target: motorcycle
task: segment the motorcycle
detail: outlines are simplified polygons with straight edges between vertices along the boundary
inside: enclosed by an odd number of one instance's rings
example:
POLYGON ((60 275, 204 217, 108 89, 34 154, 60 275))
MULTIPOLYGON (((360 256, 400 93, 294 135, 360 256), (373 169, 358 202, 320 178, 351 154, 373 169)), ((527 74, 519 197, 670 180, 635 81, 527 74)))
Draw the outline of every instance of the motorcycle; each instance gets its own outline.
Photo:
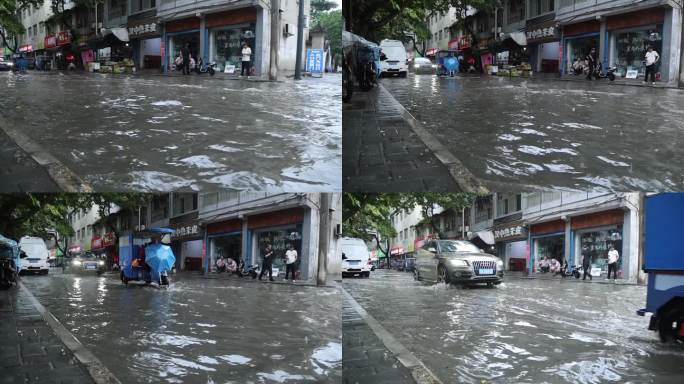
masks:
POLYGON ((17 284, 17 279, 18 275, 15 264, 13 260, 8 258, 0 258, 0 288, 5 289, 11 287, 12 283, 17 284))
POLYGON ((197 65, 196 70, 197 74, 208 73, 212 76, 214 76, 216 63, 214 62, 207 64, 204 63, 202 58, 199 59, 199 64, 197 65))
POLYGON ((603 72, 602 67, 603 66, 599 63, 597 66, 596 71, 596 77, 599 78, 608 78, 610 81, 614 81, 616 77, 614 73, 618 70, 616 66, 609 66, 605 72, 603 72))
POLYGON ((343 65, 342 82, 343 102, 350 102, 353 94, 353 80, 351 71, 347 63, 346 59, 343 59, 343 65))
POLYGON ((377 85, 377 73, 374 66, 374 62, 369 61, 365 61, 359 68, 359 86, 362 91, 368 91, 375 85, 377 85))
POLYGON ((577 279, 579 279, 582 270, 582 266, 573 266, 571 269, 567 268, 562 269, 560 273, 561 277, 565 278, 566 277, 574 277, 577 279))
POLYGON ((256 279, 258 275, 260 272, 260 266, 258 265, 253 265, 249 267, 243 272, 243 275, 252 277, 252 279, 256 279))

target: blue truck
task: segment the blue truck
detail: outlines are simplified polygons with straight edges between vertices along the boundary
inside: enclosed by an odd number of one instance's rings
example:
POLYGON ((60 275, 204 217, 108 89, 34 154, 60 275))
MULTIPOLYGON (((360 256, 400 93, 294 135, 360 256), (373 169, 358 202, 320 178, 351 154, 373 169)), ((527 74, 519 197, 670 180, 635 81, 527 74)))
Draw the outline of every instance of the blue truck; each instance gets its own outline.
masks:
POLYGON ((684 248, 679 242, 684 236, 684 193, 662 193, 646 197, 644 203, 644 260, 643 269, 648 275, 648 285, 646 307, 637 311, 637 315, 644 316, 647 312, 652 314, 649 324, 649 330, 657 331, 662 342, 684 342, 684 248))

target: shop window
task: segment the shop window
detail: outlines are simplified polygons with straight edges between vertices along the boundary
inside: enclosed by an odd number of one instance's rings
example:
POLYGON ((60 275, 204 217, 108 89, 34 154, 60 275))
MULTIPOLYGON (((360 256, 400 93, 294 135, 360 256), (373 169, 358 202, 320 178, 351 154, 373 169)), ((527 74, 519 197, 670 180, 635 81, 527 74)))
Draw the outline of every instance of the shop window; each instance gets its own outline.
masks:
POLYGON ((157 7, 156 6, 156 0, 132 0, 130 1, 131 5, 131 10, 130 8, 131 13, 133 13, 157 7))
POLYGON ((557 236, 551 236, 535 239, 535 257, 537 264, 546 257, 549 259, 556 259, 560 262, 562 262, 564 255, 564 235, 559 235, 557 236))
POLYGON ((246 41, 252 50, 252 62, 253 64, 257 53, 255 46, 255 24, 250 24, 246 26, 214 30, 212 34, 212 46, 213 46, 211 59, 216 62, 220 71, 224 71, 227 65, 234 67, 235 71, 240 71, 242 64, 242 46, 246 41))
POLYGON ((580 264, 584 255, 591 257, 592 267, 601 269, 607 272, 608 251, 612 245, 620 254, 620 258, 618 262, 619 269, 623 258, 622 251, 622 226, 616 227, 618 228, 585 232, 580 235, 580 254, 576 263, 580 264))
POLYGON ((647 49, 650 45, 657 52, 662 55, 662 25, 654 28, 616 33, 614 50, 612 57, 616 58, 615 64, 618 68, 617 75, 624 77, 629 70, 637 70, 639 75, 645 75, 645 66, 644 62, 647 49))
POLYGON ((267 244, 271 244, 274 253, 273 268, 277 268, 284 273, 285 269, 285 253, 291 243, 298 254, 298 259, 297 263, 301 264, 302 255, 301 248, 302 237, 301 230, 301 225, 280 230, 276 230, 259 232, 257 236, 257 246, 255 258, 261 265, 267 244))
POLYGON ((127 12, 126 10, 127 6, 127 0, 110 0, 109 17, 110 21, 111 20, 126 16, 127 12))
POLYGON ((530 18, 554 11, 555 7, 554 6, 554 0, 530 0, 529 3, 529 16, 530 18))

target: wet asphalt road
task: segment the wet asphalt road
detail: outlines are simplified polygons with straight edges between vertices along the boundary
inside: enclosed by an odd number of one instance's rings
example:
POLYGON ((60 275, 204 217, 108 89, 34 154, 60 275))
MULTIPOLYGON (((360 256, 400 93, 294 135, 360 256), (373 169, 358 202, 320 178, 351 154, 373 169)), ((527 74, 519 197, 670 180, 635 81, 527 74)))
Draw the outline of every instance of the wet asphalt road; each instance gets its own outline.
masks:
POLYGON ((223 279, 177 278, 168 290, 139 286, 125 288, 114 276, 105 277, 65 275, 53 270, 48 276, 23 276, 23 283, 44 306, 48 309, 123 383, 165 382, 170 383, 269 383, 322 382, 337 383, 341 381, 341 306, 338 290, 330 289, 239 281, 236 277, 223 279))
POLYGON ((635 311, 645 305, 646 287, 637 286, 587 283, 575 280, 538 280, 509 278, 497 288, 464 289, 443 285, 430 285, 414 281, 409 273, 378 270, 368 279, 344 279, 344 286, 354 299, 445 383, 463 382, 468 383, 575 383, 592 384, 613 382, 630 383, 684 383, 684 350, 679 346, 661 345, 656 333, 647 330, 648 318, 636 316, 635 311))
POLYGON ((684 123, 684 90, 621 86, 604 81, 584 82, 492 77, 462 77, 450 78, 410 74, 408 78, 383 78, 381 83, 429 132, 446 145, 449 149, 479 180, 500 189, 502 184, 513 190, 527 187, 587 189, 604 188, 626 191, 638 190, 681 190, 684 186, 684 172, 679 165, 684 161, 683 137, 684 123))
POLYGON ((0 118, 35 141, 98 191, 125 190, 226 189, 310 192, 340 190, 342 145, 340 75, 330 74, 321 79, 306 79, 296 83, 290 81, 278 82, 230 81, 199 76, 169 77, 147 75, 121 76, 81 73, 67 74, 55 72, 19 74, 0 72, 0 118))

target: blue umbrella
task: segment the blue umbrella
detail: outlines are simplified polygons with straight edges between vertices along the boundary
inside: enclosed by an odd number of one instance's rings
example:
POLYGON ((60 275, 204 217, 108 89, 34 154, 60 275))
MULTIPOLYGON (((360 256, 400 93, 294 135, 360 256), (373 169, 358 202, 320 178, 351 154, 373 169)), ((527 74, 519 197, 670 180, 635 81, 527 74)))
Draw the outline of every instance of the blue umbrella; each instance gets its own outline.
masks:
POLYGON ((448 72, 449 71, 458 71, 459 64, 457 59, 453 57, 448 57, 445 61, 444 65, 448 72))
POLYGON ((160 272, 171 270, 175 264, 175 257, 170 247, 166 245, 158 243, 150 244, 145 247, 145 261, 150 267, 156 276, 160 272))

